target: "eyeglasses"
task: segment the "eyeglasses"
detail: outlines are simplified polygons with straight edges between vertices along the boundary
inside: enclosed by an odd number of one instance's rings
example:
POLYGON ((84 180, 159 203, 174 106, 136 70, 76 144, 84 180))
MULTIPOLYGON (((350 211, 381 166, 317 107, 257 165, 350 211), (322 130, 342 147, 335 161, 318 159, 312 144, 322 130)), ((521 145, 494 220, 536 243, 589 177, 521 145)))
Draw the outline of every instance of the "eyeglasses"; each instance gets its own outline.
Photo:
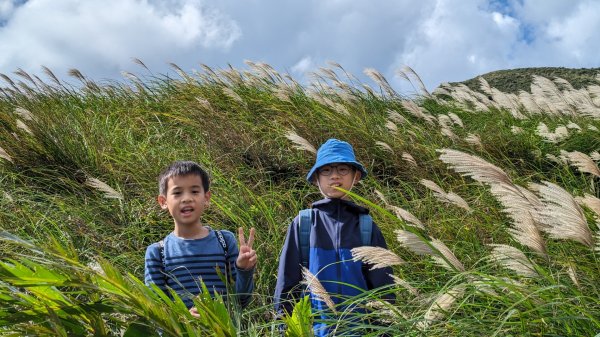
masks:
POLYGON ((327 165, 320 168, 317 171, 320 175, 327 176, 333 175, 334 169, 339 175, 344 176, 350 173, 354 168, 353 166, 346 164, 340 164, 336 165, 327 165))

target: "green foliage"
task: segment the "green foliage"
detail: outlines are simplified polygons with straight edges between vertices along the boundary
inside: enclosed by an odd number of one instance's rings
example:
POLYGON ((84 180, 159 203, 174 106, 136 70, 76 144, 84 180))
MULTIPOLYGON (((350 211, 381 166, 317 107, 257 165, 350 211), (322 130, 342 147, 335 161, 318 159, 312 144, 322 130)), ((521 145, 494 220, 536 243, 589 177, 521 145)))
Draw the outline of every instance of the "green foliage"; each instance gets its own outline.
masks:
MULTIPOLYGON (((571 150, 589 155, 600 148, 599 120, 584 116, 531 115, 519 120, 505 110, 473 111, 433 97, 415 99, 416 112, 401 98, 358 82, 338 66, 305 87, 265 65, 249 63, 250 71, 217 70, 204 67, 204 71, 177 79, 149 76, 142 80, 134 75, 125 83, 97 84, 80 75, 81 86, 76 88, 60 81, 51 85, 27 82, 0 90, 0 229, 5 230, 0 248, 0 335, 84 336, 155 335, 159 331, 172 336, 275 336, 282 321, 273 321, 272 300, 278 258, 289 223, 298 211, 321 197, 303 178, 315 157, 286 138, 291 130, 316 147, 330 136, 350 141, 370 174, 350 194, 358 202, 369 207, 392 252, 407 262, 393 267, 395 276, 407 283, 384 290, 398 297, 394 305, 381 300, 377 293, 367 293, 357 300, 371 303, 358 324, 347 311, 331 319, 339 332, 361 331, 362 335, 401 334, 409 336, 532 335, 594 335, 600 322, 598 237, 593 248, 543 235, 548 254, 541 256, 516 241, 509 231, 515 224, 488 187, 455 172, 440 160, 438 150, 448 148, 472 154, 502 169, 519 186, 546 181, 559 185, 574 197, 600 197, 600 179, 566 162, 551 159, 571 150), (207 168, 212 178, 212 205, 202 219, 210 227, 235 231, 236 227, 257 228, 256 248, 259 256, 254 303, 243 312, 217 295, 213 300, 207 290, 195 300, 202 318, 193 318, 181 300, 142 284, 144 249, 172 231, 172 220, 156 206, 157 176, 164 166, 177 159, 195 160, 207 168), (491 261, 489 244, 505 244, 521 249, 538 276, 526 278, 491 261), (541 122, 551 129, 573 122, 581 127, 580 131, 569 130, 569 137, 552 144, 536 131, 541 122), (421 256, 398 242, 396 230, 407 230, 434 253, 421 256), (424 179, 435 182, 440 188, 464 198, 470 211, 443 200, 420 182, 424 179), (435 240, 442 242, 464 266, 464 272, 447 257, 435 240), (452 115, 461 120, 452 122, 450 135, 441 133, 440 122, 452 115), (419 226, 399 217, 398 207, 423 223, 419 226), (102 188, 89 184, 91 177, 107 184, 102 188), (478 136, 479 144, 465 140, 470 135, 478 136)), ((563 77, 577 86, 591 83, 596 71, 563 73, 531 71, 500 73, 503 83, 486 76, 491 85, 509 91, 527 88, 532 74, 563 77)), ((312 335, 310 301, 301 299, 290 317, 283 318, 290 336, 312 335)), ((590 207, 581 206, 591 233, 597 236, 599 215, 590 207)))

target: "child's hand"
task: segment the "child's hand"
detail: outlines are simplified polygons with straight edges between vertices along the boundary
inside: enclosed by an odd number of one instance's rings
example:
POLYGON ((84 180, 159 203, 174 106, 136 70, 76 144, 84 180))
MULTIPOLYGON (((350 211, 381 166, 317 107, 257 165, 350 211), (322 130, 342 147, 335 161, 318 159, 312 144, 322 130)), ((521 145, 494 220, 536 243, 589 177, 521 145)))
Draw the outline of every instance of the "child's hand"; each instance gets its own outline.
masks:
POLYGON ((241 226, 238 230, 240 247, 239 248, 239 254, 237 259, 236 264, 239 269, 246 270, 252 269, 257 263, 257 258, 256 251, 252 249, 252 245, 254 240, 255 229, 251 227, 249 237, 247 242, 245 241, 244 232, 241 226))
POLYGON ((190 314, 194 317, 200 317, 200 316, 196 307, 193 307, 189 309, 190 314))

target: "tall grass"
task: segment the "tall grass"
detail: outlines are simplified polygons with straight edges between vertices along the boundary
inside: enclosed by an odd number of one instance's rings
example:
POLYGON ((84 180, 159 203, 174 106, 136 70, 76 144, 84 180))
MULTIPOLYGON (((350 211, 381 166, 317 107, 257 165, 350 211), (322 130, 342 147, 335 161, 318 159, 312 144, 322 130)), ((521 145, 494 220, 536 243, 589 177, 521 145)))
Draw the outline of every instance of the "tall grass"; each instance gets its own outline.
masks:
POLYGON ((122 82, 96 83, 74 69, 71 73, 78 85, 59 81, 48 68, 49 83, 18 70, 15 78, 3 75, 6 85, 0 92, 0 225, 5 232, 0 247, 0 335, 151 335, 160 330, 169 335, 261 336, 278 334, 282 324, 289 326, 288 336, 308 335, 313 317, 305 301, 298 302, 294 313, 277 321, 271 307, 278 257, 291 218, 321 195, 303 179, 314 158, 314 148, 331 136, 350 141, 370 174, 351 194, 359 203, 367 204, 388 242, 389 251, 358 249, 354 258, 393 267, 397 285, 345 300, 328 321, 338 333, 446 336, 491 335, 594 335, 600 331, 599 215, 596 209, 600 191, 597 151, 600 147, 600 103, 596 87, 576 90, 561 82, 535 78, 531 94, 505 94, 481 81, 483 95, 462 86, 444 87, 430 95, 415 74, 409 67, 399 72, 421 95, 410 98, 395 91, 377 70, 366 69, 375 86, 362 83, 337 64, 319 70, 306 86, 264 64, 247 61, 248 69, 212 69, 203 65, 203 72, 187 73, 173 65, 181 79, 129 73, 122 82), (194 321, 181 303, 142 285, 144 247, 163 238, 172 228, 172 221, 156 206, 157 177, 162 168, 175 159, 196 160, 212 173, 213 204, 202 219, 213 228, 256 227, 259 259, 254 303, 244 312, 226 305, 227 301, 204 296, 197 299, 206 316, 194 321), (385 292, 396 294, 395 304, 379 300, 385 292), (359 314, 344 309, 359 306, 359 314))

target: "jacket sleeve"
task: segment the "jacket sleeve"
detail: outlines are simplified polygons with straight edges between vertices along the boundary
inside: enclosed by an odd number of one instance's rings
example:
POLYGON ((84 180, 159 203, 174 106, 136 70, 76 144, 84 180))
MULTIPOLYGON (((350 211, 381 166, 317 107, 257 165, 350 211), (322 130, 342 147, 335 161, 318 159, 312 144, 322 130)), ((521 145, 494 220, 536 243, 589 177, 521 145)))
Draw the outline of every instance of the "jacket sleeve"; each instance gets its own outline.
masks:
MULTIPOLYGON (((369 290, 394 284, 394 281, 391 275, 393 271, 391 267, 380 268, 371 270, 368 264, 365 273, 367 284, 369 290)), ((387 245, 382 233, 378 226, 374 222, 373 224, 372 238, 371 245, 377 247, 386 248, 387 250, 387 245)), ((386 300, 392 302, 396 299, 393 293, 387 293, 382 297, 386 300)))
POLYGON ((300 298, 302 291, 302 287, 300 283, 302 279, 301 262, 300 257, 298 231, 298 225, 299 217, 296 217, 290 225, 288 229, 282 250, 280 255, 274 299, 275 309, 277 315, 281 315, 286 312, 291 314, 296 300, 300 298))
POLYGON ((238 269, 236 263, 239 253, 238 243, 233 233, 229 231, 221 230, 227 242, 229 252, 228 253, 228 264, 234 268, 235 268, 235 293, 242 308, 247 306, 252 298, 252 293, 254 289, 254 279, 253 281, 254 268, 248 270, 238 269))

